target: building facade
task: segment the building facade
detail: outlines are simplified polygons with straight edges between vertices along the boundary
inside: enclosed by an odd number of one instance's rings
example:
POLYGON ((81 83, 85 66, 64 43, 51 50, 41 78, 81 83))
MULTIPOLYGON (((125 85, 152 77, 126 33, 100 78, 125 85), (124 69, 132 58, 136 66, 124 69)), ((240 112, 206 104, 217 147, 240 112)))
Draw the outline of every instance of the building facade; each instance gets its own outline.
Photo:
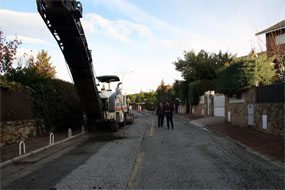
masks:
POLYGON ((263 34, 267 35, 266 36, 266 46, 267 50, 266 50, 268 58, 269 57, 271 57, 275 55, 285 55, 285 20, 282 21, 260 32, 256 33, 256 36, 263 34))

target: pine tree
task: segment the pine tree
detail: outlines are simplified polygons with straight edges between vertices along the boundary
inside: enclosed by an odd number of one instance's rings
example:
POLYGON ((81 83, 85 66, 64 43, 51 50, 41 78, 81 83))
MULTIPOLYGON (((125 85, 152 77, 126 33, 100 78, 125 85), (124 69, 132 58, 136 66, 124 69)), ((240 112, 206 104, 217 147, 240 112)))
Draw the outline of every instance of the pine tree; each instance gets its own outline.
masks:
POLYGON ((52 66, 52 63, 50 62, 51 56, 49 56, 47 51, 42 50, 42 51, 37 54, 36 61, 35 63, 31 63, 30 66, 31 67, 35 67, 36 69, 37 74, 46 76, 47 77, 54 78, 56 74, 55 66, 52 66))

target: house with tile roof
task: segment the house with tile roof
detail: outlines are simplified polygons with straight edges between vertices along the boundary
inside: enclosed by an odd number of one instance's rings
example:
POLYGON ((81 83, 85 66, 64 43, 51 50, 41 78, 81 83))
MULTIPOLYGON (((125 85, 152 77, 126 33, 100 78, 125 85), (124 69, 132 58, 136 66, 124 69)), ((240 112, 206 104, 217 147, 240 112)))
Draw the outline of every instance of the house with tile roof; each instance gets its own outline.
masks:
POLYGON ((267 35, 266 36, 266 40, 267 56, 270 57, 274 55, 285 55, 285 20, 282 20, 282 21, 262 31, 255 34, 257 36, 263 34, 267 35))

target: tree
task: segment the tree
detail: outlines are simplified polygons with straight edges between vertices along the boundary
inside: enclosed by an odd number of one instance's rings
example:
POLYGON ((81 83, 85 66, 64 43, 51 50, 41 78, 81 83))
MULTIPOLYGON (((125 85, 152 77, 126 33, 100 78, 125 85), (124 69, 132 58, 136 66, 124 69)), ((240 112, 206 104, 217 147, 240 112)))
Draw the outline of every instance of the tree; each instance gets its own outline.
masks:
POLYGON ((56 74, 55 66, 52 66, 52 63, 50 62, 51 56, 49 56, 47 51, 42 50, 42 51, 37 54, 36 61, 34 62, 30 62, 29 68, 30 67, 35 67, 36 69, 36 73, 40 75, 43 75, 47 77, 54 78, 56 74))
POLYGON ((128 98, 131 102, 131 104, 143 104, 145 108, 149 110, 153 110, 155 109, 157 104, 156 95, 157 95, 155 91, 150 91, 152 92, 141 92, 136 94, 132 94, 127 96, 128 98))
POLYGON ((16 58, 16 55, 18 47, 21 43, 22 42, 18 40, 16 36, 15 39, 11 41, 7 41, 2 31, 0 29, 0 73, 5 74, 11 71, 13 62, 16 58))
POLYGON ((247 57, 233 60, 233 63, 228 66, 218 73, 216 84, 216 91, 227 95, 231 97, 235 96, 239 97, 241 95, 242 91, 256 85, 267 85, 273 82, 276 70, 272 68, 271 64, 274 58, 268 58, 264 55, 257 58, 252 56, 247 57))
MULTIPOLYGON (((262 55, 257 58, 254 59, 255 61, 254 69, 255 67, 254 73, 254 77, 253 81, 251 85, 257 84, 258 85, 267 85, 271 84, 274 80, 274 76, 276 75, 277 70, 272 67, 274 57, 270 58, 268 58, 264 55, 262 55)), ((248 59, 252 59, 254 58, 250 58, 248 59)))
POLYGON ((173 89, 175 98, 178 98, 178 102, 183 105, 185 105, 185 101, 187 97, 188 90, 187 86, 187 82, 182 80, 176 80, 173 85, 173 89))
POLYGON ((157 95, 156 100, 157 98, 157 102, 166 102, 168 98, 167 91, 167 86, 166 86, 164 81, 162 80, 160 85, 157 89, 156 91, 157 95))
POLYGON ((178 59, 178 61, 174 62, 175 68, 177 71, 181 72, 183 78, 189 83, 189 82, 193 82, 199 80, 210 80, 215 79, 217 75, 216 74, 224 67, 226 63, 231 61, 233 57, 233 56, 227 53, 222 54, 221 50, 218 54, 210 54, 203 50, 202 50, 196 55, 194 51, 186 52, 184 52, 184 59, 178 59))

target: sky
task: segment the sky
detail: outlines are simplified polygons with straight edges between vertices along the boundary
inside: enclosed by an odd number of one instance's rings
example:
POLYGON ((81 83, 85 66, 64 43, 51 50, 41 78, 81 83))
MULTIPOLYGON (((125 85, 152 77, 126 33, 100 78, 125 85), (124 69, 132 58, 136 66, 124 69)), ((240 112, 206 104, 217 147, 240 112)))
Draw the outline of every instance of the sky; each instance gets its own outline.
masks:
MULTIPOLYGON (((92 51, 93 63, 96 75, 118 75, 123 83, 123 92, 129 94, 144 91, 156 90, 163 79, 166 84, 172 84, 176 80, 181 80, 181 73, 175 70, 174 62, 179 58, 183 58, 184 51, 192 51, 198 52, 202 49, 210 53, 227 52, 241 56, 249 54, 253 47, 258 52, 265 50, 265 35, 255 36, 255 34, 285 19, 285 7, 284 0, 154 0, 81 0, 83 11, 83 17, 81 21, 89 47, 92 51)), ((34 56, 44 48, 51 57, 51 61, 56 68, 57 73, 56 77, 66 81, 73 82, 62 53, 52 35, 47 28, 37 11, 36 0, 0 0, 0 28, 8 40, 14 39, 16 35, 22 42, 17 54, 18 60, 24 62, 22 55, 26 53, 34 56)))

